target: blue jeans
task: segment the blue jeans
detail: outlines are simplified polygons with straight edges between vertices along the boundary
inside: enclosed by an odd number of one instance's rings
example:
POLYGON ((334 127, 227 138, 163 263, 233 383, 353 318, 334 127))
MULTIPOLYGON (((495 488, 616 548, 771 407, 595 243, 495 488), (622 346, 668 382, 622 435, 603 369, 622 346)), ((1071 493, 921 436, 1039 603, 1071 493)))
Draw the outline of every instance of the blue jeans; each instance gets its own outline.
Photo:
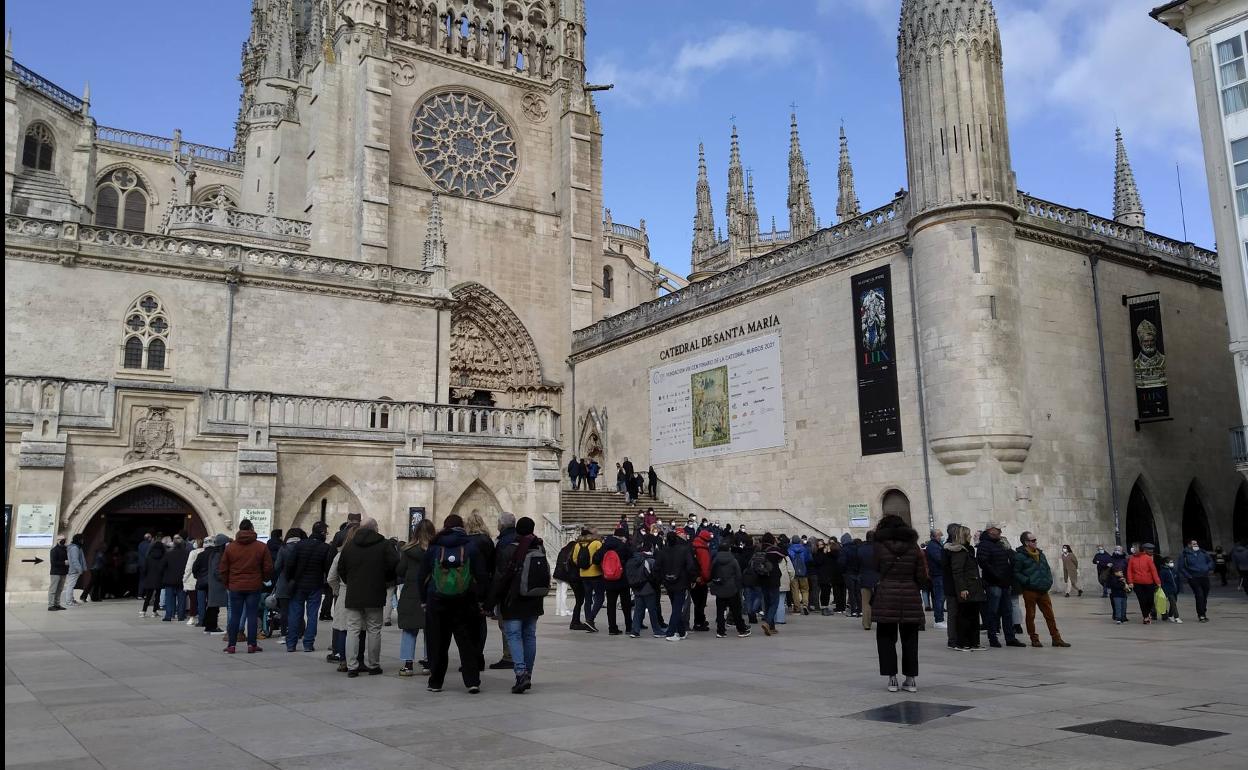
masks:
POLYGON ((229 591, 230 614, 227 625, 228 646, 232 647, 236 646, 240 628, 245 623, 248 646, 255 646, 257 641, 257 625, 259 618, 259 607, 261 595, 259 591, 229 591))
POLYGON ((511 620, 503 619, 503 632, 507 641, 513 663, 513 671, 518 676, 526 673, 532 675, 535 662, 537 645, 536 634, 538 616, 511 620))
POLYGON ((987 598, 984 605, 984 617, 988 635, 990 641, 998 641, 998 632, 1003 632, 1008 642, 1016 639, 1013 626, 1012 608, 1013 604, 1010 589, 997 586, 985 586, 987 598))
POLYGON ((663 635, 664 630, 659 622, 659 614, 658 595, 653 593, 648 595, 635 595, 633 603, 633 615, 631 620, 630 631, 634 634, 639 634, 646 613, 649 612, 650 624, 653 635, 663 635))
POLYGON ((669 636, 684 636, 687 632, 684 608, 688 598, 688 589, 670 590, 669 595, 671 603, 671 611, 667 628, 669 636))
POLYGON ((1111 602, 1113 619, 1117 621, 1127 621, 1127 596, 1111 596, 1111 602))
POLYGON ((586 594, 585 607, 585 620, 592 623, 603 606, 605 599, 605 581, 600 577, 583 578, 584 589, 586 594))
POLYGON ((785 624, 786 622, 786 605, 784 599, 784 591, 779 591, 775 610, 772 616, 774 623, 785 624))
POLYGON ((318 589, 313 591, 296 590, 289 599, 287 622, 286 647, 290 650, 295 650, 300 634, 300 627, 305 625, 306 617, 306 627, 303 631, 303 646, 305 650, 310 651, 314 649, 322 592, 318 589))
POLYGON ((763 598, 762 589, 757 587, 747 587, 743 589, 743 611, 745 615, 755 617, 762 612, 763 606, 763 598))
POLYGON ((185 592, 182 588, 166 587, 164 589, 165 620, 171 620, 176 614, 177 620, 185 620, 186 614, 186 596, 185 592))
POLYGON ((931 578, 932 582, 932 590, 930 593, 930 599, 933 610, 935 624, 944 622, 945 616, 945 600, 943 578, 940 574, 931 578))
POLYGON ((205 615, 208 608, 208 593, 207 589, 199 589, 196 591, 197 599, 197 613, 200 625, 203 625, 205 615))
MULTIPOLYGON (((403 629, 401 634, 399 659, 405 662, 412 662, 416 660, 415 653, 417 641, 420 634, 420 630, 411 630, 403 629)), ((423 660, 428 661, 428 642, 427 634, 424 638, 423 655, 423 660)))
POLYGON ((777 610, 781 603, 781 593, 779 587, 773 588, 767 587, 761 589, 763 594, 764 602, 764 618, 769 626, 774 626, 776 622, 777 610))

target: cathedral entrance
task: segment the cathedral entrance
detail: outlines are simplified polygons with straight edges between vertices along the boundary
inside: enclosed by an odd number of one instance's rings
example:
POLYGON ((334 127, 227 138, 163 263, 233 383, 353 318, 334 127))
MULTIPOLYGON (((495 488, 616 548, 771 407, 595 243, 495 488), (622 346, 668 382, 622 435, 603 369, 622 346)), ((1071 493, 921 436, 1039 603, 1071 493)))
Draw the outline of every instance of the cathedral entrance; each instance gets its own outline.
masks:
POLYGON ((910 503, 908 496, 899 490, 893 489, 886 492, 882 500, 882 511, 884 515, 896 515, 902 518, 908 525, 912 526, 910 503))
POLYGON ((1194 540, 1200 543, 1201 547, 1207 550, 1213 550, 1212 537, 1206 512, 1193 483, 1188 489, 1184 504, 1182 523, 1182 542, 1186 544, 1194 540))
POLYGON ((1138 479, 1130 493, 1123 536, 1126 545, 1150 542, 1160 546, 1157 542, 1157 535, 1152 510, 1138 479))
POLYGON ((519 318, 498 296, 479 283, 465 283, 451 290, 456 302, 452 313, 450 363, 451 391, 449 395, 452 403, 484 407, 493 406, 518 408, 554 402, 560 389, 544 381, 536 344, 519 318))

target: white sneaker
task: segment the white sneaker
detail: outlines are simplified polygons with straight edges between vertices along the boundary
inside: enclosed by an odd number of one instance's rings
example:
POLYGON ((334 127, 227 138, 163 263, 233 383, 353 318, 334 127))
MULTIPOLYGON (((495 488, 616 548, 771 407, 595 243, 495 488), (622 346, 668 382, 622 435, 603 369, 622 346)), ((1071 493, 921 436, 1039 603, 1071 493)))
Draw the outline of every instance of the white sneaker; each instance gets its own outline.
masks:
POLYGON ((147 611, 141 611, 140 614, 140 618, 147 619, 149 616, 147 611))
POLYGON ((947 629, 947 622, 941 621, 943 622, 938 622, 934 624, 934 628, 939 629, 947 629))
POLYGON ((195 623, 195 619, 196 618, 192 617, 186 620, 186 625, 189 626, 193 626, 195 623))
POLYGON ((1183 623, 1183 619, 1175 617, 1177 618, 1172 618, 1173 623, 1181 624, 1183 623))

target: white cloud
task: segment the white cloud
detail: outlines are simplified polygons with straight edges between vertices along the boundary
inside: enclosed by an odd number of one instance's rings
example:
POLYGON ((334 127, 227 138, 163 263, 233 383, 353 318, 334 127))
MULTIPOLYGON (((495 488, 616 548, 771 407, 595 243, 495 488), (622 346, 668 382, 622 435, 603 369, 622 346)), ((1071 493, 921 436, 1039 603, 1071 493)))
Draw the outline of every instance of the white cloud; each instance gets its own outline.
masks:
POLYGON ((704 79, 720 72, 740 68, 754 68, 788 63, 810 47, 807 33, 779 28, 729 27, 707 38, 683 42, 670 57, 663 54, 666 49, 652 48, 648 55, 638 58, 649 63, 641 66, 622 61, 618 55, 610 54, 591 62, 590 73, 594 82, 615 83, 615 94, 629 104, 676 100, 686 95, 704 79))
POLYGON ((1026 0, 997 4, 1002 30, 1010 119, 1026 121, 1057 112, 1070 119, 1070 138, 1083 146, 1104 148, 1111 141, 1114 125, 1121 126, 1130 146, 1169 151, 1184 159, 1199 162, 1200 150, 1190 66, 1182 39, 1147 16, 1156 0, 1118 0, 1098 6, 1095 19, 1089 18, 1089 6, 1081 0, 1026 0))
POLYGON ((895 35, 897 30, 900 8, 899 0, 816 0, 816 12, 822 16, 843 16, 847 14, 854 14, 866 16, 880 26, 882 31, 891 35, 895 35))

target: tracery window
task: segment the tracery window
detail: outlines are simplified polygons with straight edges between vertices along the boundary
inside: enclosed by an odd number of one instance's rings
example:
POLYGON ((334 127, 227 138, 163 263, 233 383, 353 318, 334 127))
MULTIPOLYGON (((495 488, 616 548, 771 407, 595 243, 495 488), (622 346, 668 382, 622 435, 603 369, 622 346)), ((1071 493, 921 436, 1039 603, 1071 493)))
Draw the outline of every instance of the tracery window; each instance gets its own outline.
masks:
POLYGON ((42 122, 35 122, 28 128, 24 139, 22 159, 22 166, 38 170, 51 170, 54 151, 54 138, 50 128, 42 122))
POLYGON ((123 167, 114 170, 103 177, 97 185, 96 200, 95 224, 106 227, 118 227, 131 230, 145 230, 148 203, 148 194, 144 183, 133 170, 123 167))
POLYGON ((133 302, 126 314, 123 326, 122 369, 157 371, 167 370, 168 358, 168 344, 171 327, 161 301, 153 294, 146 294, 133 302))
POLYGON ((449 92, 432 95, 416 109, 412 126, 412 143, 415 154, 422 168, 436 186, 444 192, 479 199, 492 198, 506 188, 516 174, 518 166, 517 144, 511 127, 495 109, 478 96, 461 92, 449 92))

